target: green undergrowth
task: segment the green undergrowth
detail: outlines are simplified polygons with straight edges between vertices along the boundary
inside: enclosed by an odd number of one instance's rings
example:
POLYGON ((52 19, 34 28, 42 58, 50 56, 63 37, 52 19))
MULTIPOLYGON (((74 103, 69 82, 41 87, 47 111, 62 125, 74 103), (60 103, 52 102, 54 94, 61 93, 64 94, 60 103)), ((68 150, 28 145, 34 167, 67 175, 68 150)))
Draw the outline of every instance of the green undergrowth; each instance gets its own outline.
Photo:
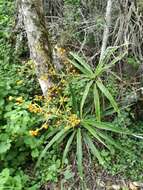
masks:
MULTIPOLYGON (((38 190, 43 187, 48 183, 58 184, 63 189, 64 185, 73 183, 76 176, 84 185, 84 177, 86 174, 84 168, 84 160, 90 157, 92 161, 101 166, 101 168, 111 175, 119 176, 125 179, 134 180, 143 180, 142 171, 143 166, 142 155, 143 142, 141 137, 143 133, 143 122, 135 122, 134 113, 129 109, 121 109, 117 102, 119 91, 118 84, 115 75, 107 76, 106 71, 111 68, 126 55, 126 52, 118 55, 117 51, 119 47, 108 48, 106 53, 105 59, 98 63, 96 69, 89 66, 85 60, 75 53, 70 53, 68 63, 72 68, 72 72, 67 73, 64 71, 58 79, 60 82, 54 86, 49 91, 47 100, 41 95, 41 91, 35 73, 35 69, 32 61, 27 56, 23 61, 15 54, 15 50, 11 41, 11 29, 14 24, 13 16, 13 1, 4 1, 0 0, 0 17, 2 18, 0 24, 0 82, 0 190, 8 189, 19 190, 38 190), (72 167, 73 162, 75 167, 72 167), (75 72, 73 74, 73 67, 75 72)), ((72 1, 66 1, 68 4, 72 1)))

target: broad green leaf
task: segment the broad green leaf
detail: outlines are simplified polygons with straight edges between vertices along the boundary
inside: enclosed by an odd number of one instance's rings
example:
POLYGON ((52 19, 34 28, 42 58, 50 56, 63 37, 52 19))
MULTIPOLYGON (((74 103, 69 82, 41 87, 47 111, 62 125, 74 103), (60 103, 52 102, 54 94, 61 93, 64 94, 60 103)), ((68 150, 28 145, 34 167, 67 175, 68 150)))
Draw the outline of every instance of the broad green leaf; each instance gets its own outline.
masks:
POLYGON ((62 161, 62 165, 64 165, 65 160, 70 148, 70 147, 75 135, 75 131, 74 131, 68 140, 68 141, 65 148, 63 155, 62 161))
POLYGON ((100 103, 99 94, 95 83, 94 86, 94 92, 93 90, 94 98, 95 110, 97 121, 101 121, 101 117, 100 108, 100 103))
POLYGON ((92 154, 96 157, 101 165, 104 165, 104 160, 100 154, 99 150, 95 147, 94 143, 93 143, 91 138, 88 134, 84 133, 85 141, 90 149, 92 154))
POLYGON ((7 168, 5 168, 5 170, 4 168, 0 174, 0 189, 3 190, 5 187, 5 185, 9 179, 10 173, 9 169, 7 168))
POLYGON ((0 142, 0 154, 6 153, 10 148, 11 146, 11 141, 9 139, 4 142, 0 142))
POLYGON ((98 87, 108 100, 109 100, 115 111, 119 113, 118 105, 117 104, 110 92, 108 90, 103 84, 101 80, 97 80, 96 83, 98 87))
POLYGON ((82 158, 83 154, 82 156, 82 141, 81 130, 82 129, 78 128, 77 133, 77 161, 78 169, 81 179, 83 179, 83 171, 82 158))
POLYGON ((92 69, 89 64, 86 63, 84 59, 79 56, 78 54, 71 52, 70 51, 70 55, 72 55, 74 59, 78 61, 87 71, 89 73, 93 75, 92 69))
POLYGON ((93 82, 94 81, 89 81, 91 82, 88 82, 85 88, 85 90, 82 97, 80 108, 80 114, 82 118, 83 105, 84 106, 86 100, 91 86, 92 86, 93 82))
POLYGON ((46 146, 39 157, 35 167, 35 170, 39 165, 41 160, 44 156, 49 148, 56 142, 58 141, 56 140, 58 140, 66 133, 67 133, 68 130, 65 131, 65 129, 62 129, 61 131, 56 134, 46 146))

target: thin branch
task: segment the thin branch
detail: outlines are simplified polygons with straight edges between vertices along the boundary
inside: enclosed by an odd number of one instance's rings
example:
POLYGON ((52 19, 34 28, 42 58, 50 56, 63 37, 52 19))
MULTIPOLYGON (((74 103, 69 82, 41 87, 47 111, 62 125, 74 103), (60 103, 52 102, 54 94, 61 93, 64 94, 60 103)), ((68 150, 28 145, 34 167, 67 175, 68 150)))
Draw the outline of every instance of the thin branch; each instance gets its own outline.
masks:
POLYGON ((109 31, 111 24, 111 16, 112 4, 112 0, 108 0, 106 10, 105 22, 106 21, 104 32, 103 35, 102 47, 101 48, 100 61, 101 61, 104 55, 106 49, 109 36, 109 31))

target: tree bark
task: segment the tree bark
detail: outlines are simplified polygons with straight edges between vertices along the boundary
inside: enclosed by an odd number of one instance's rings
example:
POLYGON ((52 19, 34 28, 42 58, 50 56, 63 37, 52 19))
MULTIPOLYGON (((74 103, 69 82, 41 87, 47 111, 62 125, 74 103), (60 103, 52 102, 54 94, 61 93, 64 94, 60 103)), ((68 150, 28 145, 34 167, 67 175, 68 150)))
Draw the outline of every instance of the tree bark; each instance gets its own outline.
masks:
POLYGON ((108 0, 106 10, 105 22, 106 21, 104 32, 103 35, 102 47, 101 48, 100 61, 101 61, 104 55, 106 49, 109 36, 110 29, 111 23, 111 16, 112 4, 112 0, 108 0))
POLYGON ((51 46, 49 40, 48 32, 46 27, 44 15, 43 11, 42 0, 21 0, 21 4, 22 12, 24 23, 25 30, 27 34, 28 43, 30 51, 30 55, 35 65, 36 69, 37 76, 43 93, 45 97, 47 94, 48 89, 52 84, 52 83, 48 75, 48 70, 52 65, 52 55, 51 46))

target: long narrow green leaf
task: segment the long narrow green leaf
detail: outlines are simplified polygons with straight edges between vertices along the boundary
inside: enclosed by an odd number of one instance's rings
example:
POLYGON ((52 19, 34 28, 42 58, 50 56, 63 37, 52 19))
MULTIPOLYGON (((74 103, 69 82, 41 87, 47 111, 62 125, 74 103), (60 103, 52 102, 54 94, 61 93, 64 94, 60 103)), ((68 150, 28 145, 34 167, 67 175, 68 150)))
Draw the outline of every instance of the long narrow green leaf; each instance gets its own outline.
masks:
POLYGON ((61 137, 62 138, 59 138, 56 142, 56 144, 61 144, 67 135, 73 131, 73 128, 72 127, 66 131, 61 137))
POLYGON ((50 131, 46 137, 46 141, 47 140, 60 130, 59 128, 57 128, 53 129, 51 132, 50 131))
POLYGON ((119 61, 123 59, 127 53, 127 51, 123 53, 113 59, 110 64, 106 64, 108 65, 103 68, 103 72, 106 71, 114 65, 119 61))
POLYGON ((117 142, 110 136, 102 132, 99 132, 99 135, 106 140, 106 142, 110 143, 112 145, 116 148, 129 154, 132 154, 131 151, 128 150, 122 146, 117 142))
POLYGON ((87 84, 85 88, 85 90, 82 97, 80 108, 80 114, 82 118, 83 105, 84 106, 86 98, 87 98, 91 85, 92 87, 93 81, 91 81, 88 83, 87 84))
POLYGON ((105 52, 103 57, 98 64, 95 70, 95 76, 98 76, 101 72, 102 74, 104 66, 107 62, 107 60, 108 62, 111 56, 119 47, 117 46, 115 47, 108 47, 105 52))
POLYGON ((100 103, 99 94, 96 86, 96 82, 94 85, 94 92, 93 90, 94 98, 95 110, 97 121, 101 121, 101 117, 100 108, 100 103))
POLYGON ((80 70, 78 71, 80 71, 86 76, 90 76, 90 75, 86 70, 86 69, 79 65, 76 61, 68 59, 68 61, 78 69, 80 70))
POLYGON ((77 161, 78 169, 81 179, 83 179, 83 172, 82 157, 83 157, 82 152, 82 141, 81 130, 82 129, 78 128, 77 135, 77 161))
POLYGON ((108 100, 109 100, 115 111, 119 113, 119 109, 117 104, 113 97, 106 87, 103 85, 102 81, 98 80, 97 79, 96 83, 98 87, 108 100))
POLYGON ((84 138, 86 143, 90 149, 92 154, 96 157, 101 165, 104 165, 104 160, 100 154, 99 150, 95 147, 94 143, 93 143, 91 138, 88 134, 84 133, 84 138))
POLYGON ((112 152, 113 152, 113 147, 110 146, 110 145, 103 141, 103 140, 99 135, 99 131, 96 131, 95 128, 92 127, 92 126, 85 124, 84 127, 85 128, 89 131, 90 134, 98 140, 98 142, 100 142, 102 144, 108 149, 112 152))
POLYGON ((107 48, 104 55, 102 60, 100 61, 104 62, 104 65, 108 64, 108 62, 109 62, 111 57, 115 52, 116 50, 120 48, 120 46, 112 46, 114 47, 111 46, 109 47, 107 47, 107 48))
POLYGON ((120 144, 116 142, 113 138, 106 134, 102 132, 97 133, 100 135, 98 136, 100 136, 105 139, 105 140, 116 148, 122 150, 124 149, 122 148, 124 147, 120 146, 120 144))
POLYGON ((65 135, 63 134, 67 133, 68 130, 65 131, 65 129, 62 129, 61 131, 56 134, 46 146, 39 157, 35 167, 35 170, 39 165, 41 160, 44 156, 49 148, 60 138, 63 136, 61 135, 65 135))
POLYGON ((76 96, 73 89, 71 84, 69 84, 69 88, 71 95, 72 101, 72 105, 73 111, 75 114, 76 112, 78 116, 78 105, 77 101, 76 96))
POLYGON ((122 127, 121 129, 121 127, 117 127, 113 124, 105 122, 98 122, 95 120, 90 119, 82 121, 83 125, 85 124, 83 123, 86 123, 90 125, 97 127, 96 128, 105 130, 110 131, 117 133, 129 135, 133 135, 133 133, 127 129, 122 127))
POLYGON ((113 61, 111 61, 110 65, 109 62, 111 58, 111 57, 115 51, 121 47, 125 46, 126 45, 128 44, 122 44, 124 45, 109 47, 107 48, 102 59, 100 61, 95 70, 95 76, 99 76, 104 72, 106 71, 116 63, 122 59, 127 53, 127 51, 114 58, 113 61))
POLYGON ((104 62, 102 62, 99 64, 98 65, 95 70, 94 76, 97 77, 99 77, 100 73, 102 73, 104 65, 104 62))
POLYGON ((87 124, 84 124, 84 128, 87 129, 90 134, 94 137, 101 143, 105 146, 106 146, 106 145, 100 137, 101 136, 98 136, 97 132, 96 132, 94 128, 93 130, 93 127, 87 124))
POLYGON ((65 148, 63 155, 62 161, 62 165, 64 165, 65 160, 70 148, 70 147, 75 135, 75 131, 74 131, 68 140, 68 141, 65 148))
POLYGON ((70 55, 72 55, 74 59, 78 61, 87 71, 88 72, 91 74, 93 74, 92 68, 91 68, 89 64, 86 63, 84 59, 79 56, 78 54, 71 52, 70 51, 70 55))

